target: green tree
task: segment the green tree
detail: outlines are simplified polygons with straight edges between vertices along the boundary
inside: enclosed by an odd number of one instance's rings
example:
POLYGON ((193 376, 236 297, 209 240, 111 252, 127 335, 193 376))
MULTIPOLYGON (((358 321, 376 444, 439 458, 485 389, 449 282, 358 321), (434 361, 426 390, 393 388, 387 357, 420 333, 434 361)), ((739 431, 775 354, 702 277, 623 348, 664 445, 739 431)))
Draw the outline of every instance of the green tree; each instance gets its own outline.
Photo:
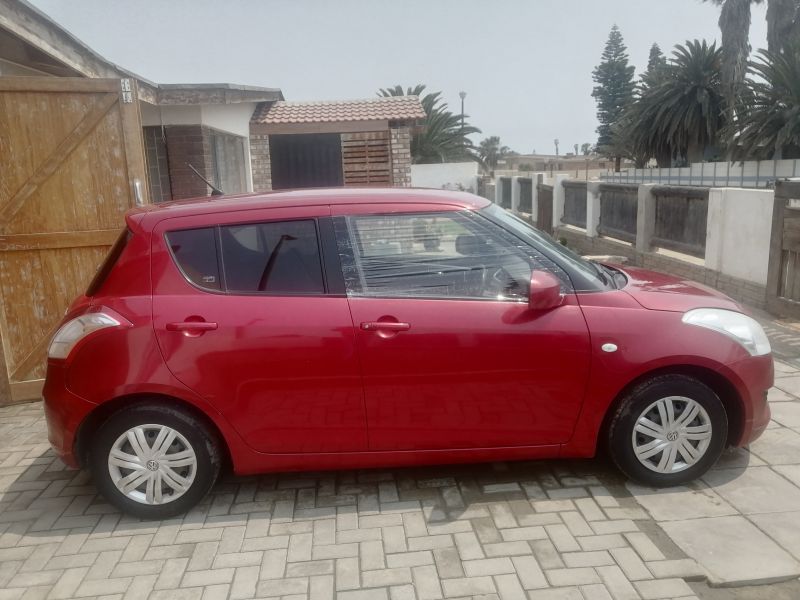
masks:
POLYGON ((592 151, 592 144, 590 143, 583 143, 581 146, 581 152, 584 156, 588 156, 592 151))
POLYGON ((726 123, 726 113, 720 78, 721 52, 714 43, 709 46, 705 41, 695 40, 675 47, 671 58, 658 78, 649 85, 640 87, 639 96, 624 114, 616 134, 628 144, 628 152, 639 165, 654 157, 660 166, 670 166, 673 158, 682 158, 690 162, 702 161, 706 149, 719 143, 726 123))
POLYGON ((667 60, 657 43, 653 43, 650 49, 649 54, 647 68, 646 72, 651 74, 667 64, 667 60))
POLYGON ((399 85, 389 88, 383 88, 378 91, 378 95, 384 97, 410 95, 418 96, 427 116, 424 129, 413 134, 411 144, 412 163, 432 163, 455 162, 463 160, 477 160, 476 150, 468 136, 476 133, 480 133, 480 129, 468 124, 466 118, 462 127, 461 115, 452 113, 441 97, 441 92, 425 93, 426 87, 423 83, 405 89, 399 85))
POLYGON ((606 155, 615 157, 617 172, 620 165, 620 157, 618 146, 614 143, 613 134, 614 127, 620 119, 626 107, 632 102, 634 95, 634 67, 628 64, 627 50, 618 27, 614 25, 611 30, 600 63, 593 71, 593 80, 596 85, 591 92, 597 103, 597 117, 600 124, 597 129, 598 137, 598 150, 606 155))
POLYGON ((747 157, 770 159, 785 158, 800 158, 800 44, 784 47, 781 52, 760 51, 757 59, 751 65, 751 73, 756 76, 749 80, 749 103, 740 120, 738 136, 736 131, 729 130, 729 136, 737 146, 737 154, 747 157))
POLYGON ((480 142, 478 148, 478 156, 485 167, 490 170, 494 170, 497 166, 499 160, 504 157, 513 153, 507 146, 502 145, 499 136, 489 136, 480 142))

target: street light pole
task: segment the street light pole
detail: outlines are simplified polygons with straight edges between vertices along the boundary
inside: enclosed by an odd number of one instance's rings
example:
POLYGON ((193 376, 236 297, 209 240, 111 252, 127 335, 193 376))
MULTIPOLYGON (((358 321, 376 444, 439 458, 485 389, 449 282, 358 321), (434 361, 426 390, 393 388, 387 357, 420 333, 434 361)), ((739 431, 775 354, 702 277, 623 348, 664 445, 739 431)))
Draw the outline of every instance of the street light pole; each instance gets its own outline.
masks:
POLYGON ((463 133, 464 125, 464 102, 466 95, 467 95, 465 91, 462 91, 458 93, 461 100, 461 129, 463 133))

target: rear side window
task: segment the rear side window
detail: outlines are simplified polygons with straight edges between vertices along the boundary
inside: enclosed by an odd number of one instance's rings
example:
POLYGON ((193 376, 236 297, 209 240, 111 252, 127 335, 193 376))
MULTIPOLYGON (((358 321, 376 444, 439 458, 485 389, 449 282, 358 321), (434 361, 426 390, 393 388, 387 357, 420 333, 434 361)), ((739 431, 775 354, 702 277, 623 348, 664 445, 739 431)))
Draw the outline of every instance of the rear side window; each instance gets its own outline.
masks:
POLYGON ((235 293, 298 294, 323 294, 325 289, 316 225, 313 219, 225 226, 168 232, 167 239, 178 266, 187 278, 199 287, 235 293))
POLYGON ((98 291, 107 278, 127 245, 132 234, 127 228, 122 231, 117 239, 110 249, 106 257, 96 272, 86 291, 86 296, 94 296, 98 291))
POLYGON ((303 294, 324 293, 323 275, 316 228, 314 220, 275 222, 220 227, 220 235, 226 287, 229 292, 261 293, 292 293, 303 294))
POLYGON ((166 237, 173 255, 182 272, 191 282, 200 287, 212 290, 221 290, 220 276, 217 256, 216 237, 215 228, 207 228, 186 230, 169 232, 166 237))

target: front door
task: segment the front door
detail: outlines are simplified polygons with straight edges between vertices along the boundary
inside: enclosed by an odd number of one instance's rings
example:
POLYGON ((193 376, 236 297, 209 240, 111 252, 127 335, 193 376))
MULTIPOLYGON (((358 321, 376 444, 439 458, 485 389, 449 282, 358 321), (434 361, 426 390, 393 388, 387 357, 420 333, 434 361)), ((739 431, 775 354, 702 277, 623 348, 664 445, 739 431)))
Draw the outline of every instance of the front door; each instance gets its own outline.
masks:
POLYGON ((410 214, 356 215, 335 217, 364 380, 370 450, 483 448, 556 444, 569 440, 581 405, 588 374, 590 355, 587 325, 569 285, 568 277, 553 263, 485 219, 466 210, 410 214), (564 305, 549 311, 529 311, 526 301, 532 268, 549 270, 562 278, 566 295, 564 305))
POLYGON ((294 453, 358 451, 367 449, 365 412, 352 323, 346 297, 332 293, 330 272, 323 268, 322 240, 327 234, 334 243, 326 206, 287 210, 279 208, 231 213, 210 227, 206 217, 167 219, 156 227, 153 240, 154 325, 160 348, 173 375, 220 410, 252 448, 263 452, 294 453))

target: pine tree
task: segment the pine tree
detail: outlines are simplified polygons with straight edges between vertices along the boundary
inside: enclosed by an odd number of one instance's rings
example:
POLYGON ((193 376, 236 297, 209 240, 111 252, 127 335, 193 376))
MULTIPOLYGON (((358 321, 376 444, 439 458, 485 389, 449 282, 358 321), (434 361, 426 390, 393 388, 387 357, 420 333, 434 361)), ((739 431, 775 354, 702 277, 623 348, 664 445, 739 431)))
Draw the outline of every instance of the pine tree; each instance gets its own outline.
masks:
POLYGON ((652 73, 661 66, 666 65, 667 61, 661 50, 657 43, 653 43, 650 50, 649 55, 647 69, 647 73, 652 73))
POLYGON ((618 27, 615 24, 612 28, 602 56, 602 62, 593 70, 593 81, 597 84, 593 89, 592 96, 596 99, 598 108, 597 115, 600 124, 597 130, 599 151, 616 158, 616 169, 619 170, 620 158, 620 153, 614 149, 613 128, 620 118, 626 106, 633 100, 634 88, 634 66, 628 64, 627 50, 618 27))

